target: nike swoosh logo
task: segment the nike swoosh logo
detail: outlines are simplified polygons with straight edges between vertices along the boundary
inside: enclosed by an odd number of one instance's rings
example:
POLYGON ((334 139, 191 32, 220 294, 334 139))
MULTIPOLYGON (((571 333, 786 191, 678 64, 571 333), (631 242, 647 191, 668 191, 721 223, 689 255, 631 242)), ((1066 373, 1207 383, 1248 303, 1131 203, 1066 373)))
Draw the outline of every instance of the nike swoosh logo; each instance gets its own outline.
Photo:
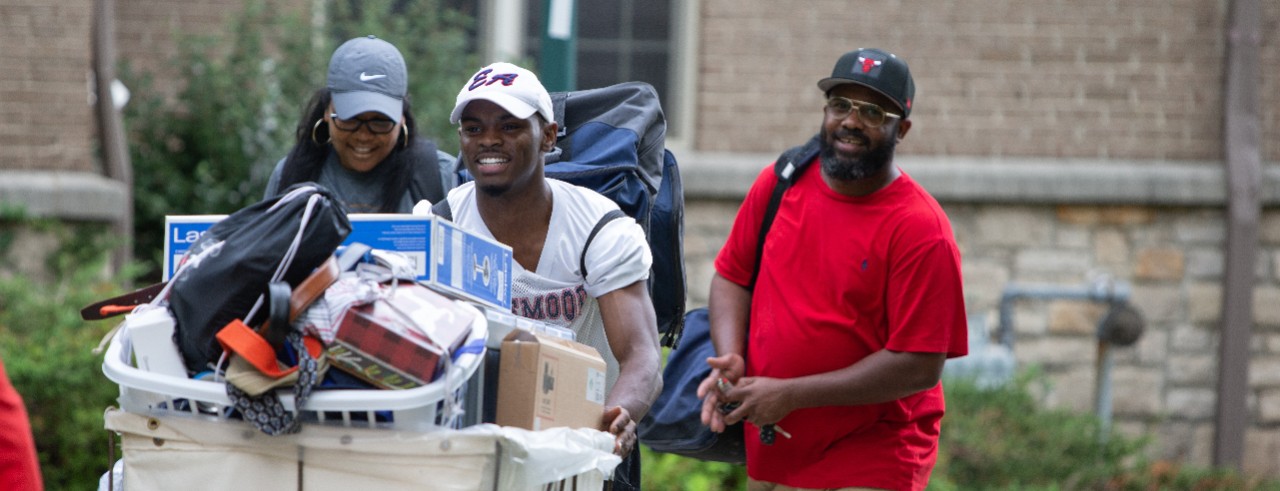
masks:
POLYGON ((384 78, 388 75, 383 74, 369 75, 363 72, 358 76, 362 82, 365 82, 382 78, 384 78))

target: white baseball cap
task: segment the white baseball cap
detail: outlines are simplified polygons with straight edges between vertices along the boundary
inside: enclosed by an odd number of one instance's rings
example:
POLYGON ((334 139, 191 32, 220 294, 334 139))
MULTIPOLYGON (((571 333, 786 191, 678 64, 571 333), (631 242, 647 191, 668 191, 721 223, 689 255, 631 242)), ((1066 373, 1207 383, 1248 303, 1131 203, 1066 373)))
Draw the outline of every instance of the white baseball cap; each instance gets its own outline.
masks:
POLYGON ((488 100, 498 105, 517 118, 524 119, 536 113, 541 115, 546 122, 555 121, 550 95, 533 72, 510 63, 499 62, 487 66, 475 73, 462 88, 457 97, 455 106, 450 116, 450 124, 458 124, 465 106, 473 100, 488 100))
POLYGON ((328 70, 327 86, 331 90, 334 108, 339 118, 350 119, 362 113, 372 111, 381 113, 394 121, 402 120, 404 98, 407 91, 407 71, 405 62, 401 54, 392 44, 371 35, 349 40, 336 49, 331 58, 328 70))

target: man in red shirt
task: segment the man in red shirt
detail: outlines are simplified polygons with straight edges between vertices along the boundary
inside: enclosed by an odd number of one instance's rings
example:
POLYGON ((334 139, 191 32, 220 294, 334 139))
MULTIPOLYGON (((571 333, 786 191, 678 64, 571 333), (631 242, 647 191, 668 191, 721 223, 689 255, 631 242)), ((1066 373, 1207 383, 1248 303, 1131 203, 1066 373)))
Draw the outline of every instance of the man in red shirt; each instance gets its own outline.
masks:
POLYGON ((846 489, 924 490, 936 459, 940 424, 945 407, 940 379, 945 359, 968 354, 959 253, 947 215, 927 192, 892 161, 896 144, 910 131, 914 84, 905 61, 879 49, 859 49, 841 56, 829 77, 817 82, 826 95, 817 164, 803 167, 782 199, 764 245, 758 275, 752 286, 762 216, 778 179, 771 166, 761 171, 740 209, 728 239, 716 260, 709 300, 711 329, 718 356, 707 360, 714 370, 698 389, 704 398, 703 421, 715 431, 744 420, 750 490, 846 489), (725 415, 719 410, 727 403, 741 404, 725 415), (759 432, 762 427, 773 432, 772 444, 759 432))

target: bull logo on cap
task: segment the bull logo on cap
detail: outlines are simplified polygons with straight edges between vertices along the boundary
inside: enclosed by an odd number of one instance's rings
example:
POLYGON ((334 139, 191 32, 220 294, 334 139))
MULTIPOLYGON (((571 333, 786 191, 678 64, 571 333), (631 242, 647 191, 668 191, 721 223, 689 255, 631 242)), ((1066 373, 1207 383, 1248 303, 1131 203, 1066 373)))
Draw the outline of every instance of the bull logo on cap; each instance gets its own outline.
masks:
POLYGON ((883 60, 878 60, 870 59, 862 56, 858 56, 858 61, 861 67, 862 73, 869 73, 873 68, 881 66, 883 64, 883 60))

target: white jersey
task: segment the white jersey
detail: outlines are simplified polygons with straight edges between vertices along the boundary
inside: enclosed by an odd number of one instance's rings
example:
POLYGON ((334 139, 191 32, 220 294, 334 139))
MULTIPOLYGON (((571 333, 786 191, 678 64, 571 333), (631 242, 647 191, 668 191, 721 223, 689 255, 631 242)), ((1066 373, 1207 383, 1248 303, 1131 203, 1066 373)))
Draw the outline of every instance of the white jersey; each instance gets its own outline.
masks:
MULTIPOLYGON (((552 212, 547 236, 536 271, 527 271, 517 262, 513 262, 512 309, 514 314, 568 328, 575 332, 577 341, 598 349, 607 366, 607 390, 611 390, 618 375, 618 363, 609 347, 596 297, 649 278, 652 257, 642 229, 633 219, 615 219, 604 226, 592 240, 586 255, 587 278, 579 271, 583 248, 591 231, 604 214, 618 208, 614 202, 592 190, 553 179, 546 179, 552 191, 552 212)), ((450 191, 447 198, 456 224, 466 230, 491 239, 493 235, 482 219, 476 207, 474 182, 468 182, 450 191)), ((426 214, 430 205, 423 203, 415 207, 415 213, 426 214)))

